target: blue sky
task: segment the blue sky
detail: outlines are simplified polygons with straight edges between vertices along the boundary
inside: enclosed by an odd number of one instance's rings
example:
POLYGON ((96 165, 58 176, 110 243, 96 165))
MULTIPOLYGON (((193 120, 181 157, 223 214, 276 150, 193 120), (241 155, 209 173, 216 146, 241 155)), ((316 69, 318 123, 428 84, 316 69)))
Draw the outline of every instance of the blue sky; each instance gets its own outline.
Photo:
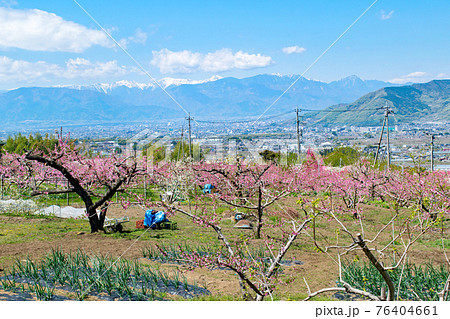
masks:
MULTIPOLYGON (((259 1, 151 1, 116 1, 76 0, 156 80, 167 77, 200 80, 216 76, 241 78, 265 73, 302 74, 375 0, 259 1)), ((9 89, 24 86, 41 86, 102 83, 124 80, 148 83, 152 80, 116 45, 73 0, 47 1, 0 0, 0 89, 9 89)), ((450 1, 378 0, 368 12, 305 74, 306 78, 329 82, 354 74, 366 79, 375 79, 399 83, 420 82, 450 77, 450 1)))

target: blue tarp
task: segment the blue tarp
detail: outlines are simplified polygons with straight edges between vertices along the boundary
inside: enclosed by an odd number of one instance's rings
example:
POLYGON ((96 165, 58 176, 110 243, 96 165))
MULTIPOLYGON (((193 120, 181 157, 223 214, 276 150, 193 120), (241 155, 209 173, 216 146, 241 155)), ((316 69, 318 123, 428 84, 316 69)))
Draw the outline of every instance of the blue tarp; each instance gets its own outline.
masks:
POLYGON ((216 187, 210 184, 205 184, 204 187, 203 192, 204 194, 208 193, 211 194, 211 191, 216 187))
POLYGON ((153 229, 155 228, 157 224, 167 221, 168 221, 166 217, 166 213, 162 211, 155 212, 155 211, 151 209, 152 210, 147 210, 145 213, 144 222, 144 226, 149 227, 153 229))
POLYGON ((153 210, 147 210, 145 213, 144 222, 144 226, 148 227, 152 225, 154 220, 154 214, 152 214, 153 210))
POLYGON ((154 216, 154 222, 155 224, 159 224, 159 223, 167 221, 166 217, 166 213, 162 211, 158 211, 154 216))

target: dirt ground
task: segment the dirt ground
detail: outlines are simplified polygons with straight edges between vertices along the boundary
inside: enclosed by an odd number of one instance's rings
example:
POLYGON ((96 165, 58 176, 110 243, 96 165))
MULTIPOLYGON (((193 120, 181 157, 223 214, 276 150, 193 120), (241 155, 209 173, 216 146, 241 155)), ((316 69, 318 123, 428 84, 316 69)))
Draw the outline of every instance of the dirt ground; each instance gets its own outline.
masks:
MULTIPOLYGON (((105 255, 117 258, 136 259, 144 263, 155 264, 142 257, 142 249, 150 244, 145 241, 136 241, 124 239, 114 239, 105 237, 100 233, 95 234, 85 233, 80 234, 68 233, 63 240, 30 242, 15 244, 5 244, 0 246, 0 256, 7 256, 12 257, 0 265, 0 277, 5 268, 11 265, 14 259, 20 259, 28 257, 33 260, 38 260, 48 254, 51 249, 59 249, 67 252, 81 250, 93 255, 105 255)), ((306 252, 297 257, 303 264, 299 265, 285 266, 284 271, 288 277, 295 277, 299 275, 309 278, 308 283, 312 289, 318 289, 327 286, 333 285, 338 271, 331 268, 327 257, 313 252, 306 252), (309 275, 315 273, 314 277, 309 275)), ((201 269, 190 270, 186 267, 166 264, 162 267, 182 270, 183 274, 189 281, 198 283, 210 291, 213 296, 230 295, 238 296, 240 292, 238 277, 230 271, 201 269)), ((280 285, 280 290, 295 293, 307 292, 304 282, 292 282, 292 283, 280 285)), ((0 289, 0 293, 6 292, 0 289)))
MULTIPOLYGON (((137 259, 143 263, 156 264, 142 257, 142 249, 150 244, 149 241, 107 237, 103 233, 73 232, 65 233, 62 239, 45 241, 35 241, 0 245, 0 277, 4 274, 4 270, 11 266, 15 260, 22 260, 28 257, 36 261, 44 257, 53 249, 59 249, 65 252, 74 252, 80 249, 90 255, 97 255, 110 256, 114 258, 137 259)), ((288 292, 293 295, 300 293, 306 294, 306 287, 304 282, 297 279, 306 277, 312 290, 334 285, 334 281, 337 275, 336 267, 331 267, 329 258, 313 251, 307 251, 295 255, 295 259, 303 263, 283 267, 284 281, 279 287, 279 292, 284 293, 288 292)), ((159 264, 158 267, 181 271, 188 281, 196 283, 210 291, 212 296, 235 296, 231 298, 239 300, 240 296, 239 279, 233 272, 226 270, 211 270, 199 268, 192 270, 185 266, 166 264, 159 264)), ((132 208, 126 211, 132 222, 126 227, 133 227, 134 221, 142 217, 142 209, 132 208)), ((11 221, 13 218, 18 226, 24 223, 40 223, 39 219, 28 220, 20 217, 8 217, 0 215, 0 219, 11 221)), ((108 213, 111 218, 124 216, 120 209, 112 209, 108 213)), ((0 289, 0 295, 9 295, 10 293, 0 289)))
MULTIPOLYGON (((142 249, 158 242, 157 239, 137 240, 139 238, 125 238, 106 236, 102 233, 90 234, 88 227, 83 231, 70 231, 63 233, 61 238, 49 240, 38 240, 0 245, 0 278, 16 259, 21 260, 28 257, 33 260, 38 260, 45 256, 53 249, 59 249, 65 252, 75 252, 79 249, 90 255, 100 255, 133 260, 137 259, 142 263, 153 264, 157 263, 143 258, 142 249)), ((276 293, 284 299, 301 299, 306 297, 308 292, 305 280, 311 291, 335 286, 339 274, 336 262, 332 259, 333 255, 318 252, 312 247, 310 238, 303 237, 296 241, 296 246, 289 251, 289 258, 303 263, 283 266, 283 272, 276 293)), ((238 277, 232 272, 227 270, 211 270, 200 268, 192 270, 185 266, 169 264, 158 264, 157 266, 165 269, 182 271, 184 276, 191 282, 195 282, 211 292, 211 299, 227 296, 235 300, 240 300, 240 290, 238 277)), ((130 220, 125 229, 134 229, 134 225, 137 220, 143 219, 144 213, 143 209, 137 206, 132 206, 125 212, 120 205, 112 205, 108 211, 108 218, 114 218, 128 216, 130 220)), ((416 263, 432 262, 436 264, 446 263, 441 249, 412 249, 408 258, 416 263)), ((34 218, 29 219, 18 216, 6 216, 0 215, 0 222, 16 223, 18 227, 28 224, 38 225, 46 220, 34 218)), ((10 293, 0 289, 0 300, 7 298, 10 293)), ((163 234, 166 230, 148 231, 153 232, 159 232, 163 234)), ((332 294, 324 295, 332 299, 332 294)))

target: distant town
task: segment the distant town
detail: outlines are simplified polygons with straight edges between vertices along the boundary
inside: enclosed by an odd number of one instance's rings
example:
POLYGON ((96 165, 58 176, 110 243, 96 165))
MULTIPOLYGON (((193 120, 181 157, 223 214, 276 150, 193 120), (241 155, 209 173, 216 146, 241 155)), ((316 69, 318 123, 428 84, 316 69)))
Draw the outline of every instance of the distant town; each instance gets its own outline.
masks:
MULTIPOLYGON (((211 161, 222 160, 228 156, 237 154, 256 159, 261 151, 267 150, 284 153, 297 153, 300 143, 300 153, 305 155, 309 148, 318 153, 338 147, 349 146, 359 150, 363 155, 374 155, 377 149, 382 129, 381 120, 379 126, 324 126, 306 122, 299 123, 299 134, 297 130, 295 118, 271 120, 223 121, 197 121, 194 117, 191 121, 191 144, 197 144, 206 154, 203 159, 211 161)), ((27 135, 36 133, 45 134, 58 134, 62 131, 64 136, 70 133, 71 138, 77 139, 79 143, 87 143, 93 152, 106 156, 116 152, 126 152, 130 147, 130 143, 140 146, 157 143, 166 147, 168 152, 172 151, 179 141, 189 142, 189 122, 184 119, 139 123, 128 123, 64 126, 49 128, 40 128, 33 127, 14 130, 0 130, 0 141, 17 134, 27 135)), ((400 166, 416 164, 429 165, 432 151, 435 169, 450 169, 450 123, 434 123, 399 125, 392 120, 393 125, 389 127, 389 146, 392 163, 400 166), (430 145, 433 138, 433 151, 430 145)), ((379 150, 380 159, 387 159, 387 131, 385 127, 379 150)))

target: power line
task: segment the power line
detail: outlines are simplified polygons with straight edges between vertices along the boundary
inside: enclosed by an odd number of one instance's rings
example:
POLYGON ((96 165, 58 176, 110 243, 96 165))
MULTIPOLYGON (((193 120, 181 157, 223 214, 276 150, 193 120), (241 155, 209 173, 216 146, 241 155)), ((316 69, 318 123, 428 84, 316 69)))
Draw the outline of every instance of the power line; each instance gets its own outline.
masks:
POLYGON ((351 112, 356 112, 381 110, 385 108, 382 107, 378 107, 380 108, 374 108, 356 109, 338 110, 319 110, 303 109, 299 109, 300 111, 311 112, 316 112, 321 113, 325 112, 330 113, 334 112, 338 113, 351 112))
MULTIPOLYGON (((300 112, 306 112, 329 113, 338 113, 353 112, 374 111, 383 110, 385 107, 380 107, 376 108, 355 109, 339 110, 321 110, 313 109, 295 108, 300 112)), ((196 122, 200 123, 215 124, 230 124, 247 123, 255 121, 253 119, 231 120, 198 120, 197 118, 196 122)), ((289 111, 287 112, 281 113, 258 119, 261 121, 269 120, 289 114, 293 114, 293 111, 289 111)))
POLYGON ((154 82, 172 101, 187 114, 189 114, 189 112, 165 89, 137 60, 113 37, 86 9, 77 2, 77 0, 73 0, 74 3, 93 21, 118 47, 136 64, 138 68, 154 82))
MULTIPOLYGON (((201 123, 221 124, 241 123, 245 123, 252 122, 255 120, 253 119, 249 119, 245 120, 244 119, 240 120, 196 120, 196 122, 201 123)), ((293 111, 289 111, 283 113, 277 114, 260 119, 261 120, 267 120, 271 119, 285 115, 293 113, 293 111)))
POLYGON ((313 63, 308 66, 308 67, 294 82, 271 104, 265 110, 253 124, 255 124, 259 119, 263 117, 265 113, 283 97, 301 78, 303 78, 306 73, 325 55, 343 36, 362 18, 378 1, 379 0, 375 0, 357 19, 353 21, 350 25, 332 44, 316 58, 313 63))

